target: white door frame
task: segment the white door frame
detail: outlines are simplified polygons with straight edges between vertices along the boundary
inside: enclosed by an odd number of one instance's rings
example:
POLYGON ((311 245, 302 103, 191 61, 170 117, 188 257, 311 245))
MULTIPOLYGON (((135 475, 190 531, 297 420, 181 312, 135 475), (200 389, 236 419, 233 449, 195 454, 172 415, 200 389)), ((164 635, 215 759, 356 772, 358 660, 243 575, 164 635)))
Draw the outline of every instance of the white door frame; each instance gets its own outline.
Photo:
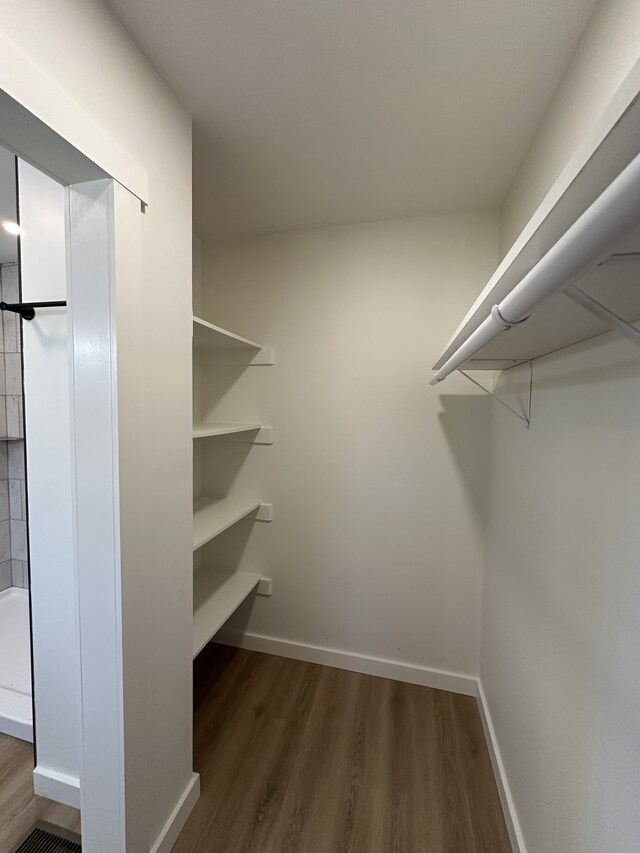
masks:
MULTIPOLYGON (((129 187, 137 186, 146 193, 146 172, 114 142, 111 149, 104 133, 87 137, 83 152, 30 110, 36 102, 45 110, 48 96, 62 97, 59 91, 51 92, 52 82, 30 66, 21 79, 30 81, 23 91, 0 89, 0 143, 68 187, 67 246, 69 310, 70 380, 75 551, 77 576, 81 681, 81 743, 80 793, 83 847, 92 853, 111 853, 128 849, 125 807, 124 710, 122 651, 123 634, 120 560, 116 319, 116 291, 125 292, 140 271, 142 201, 116 181, 120 176, 129 187), (99 159, 114 166, 111 174, 91 159, 93 145, 100 153, 99 159)), ((86 113, 71 102, 65 103, 64 124, 73 133, 86 131, 86 113)))

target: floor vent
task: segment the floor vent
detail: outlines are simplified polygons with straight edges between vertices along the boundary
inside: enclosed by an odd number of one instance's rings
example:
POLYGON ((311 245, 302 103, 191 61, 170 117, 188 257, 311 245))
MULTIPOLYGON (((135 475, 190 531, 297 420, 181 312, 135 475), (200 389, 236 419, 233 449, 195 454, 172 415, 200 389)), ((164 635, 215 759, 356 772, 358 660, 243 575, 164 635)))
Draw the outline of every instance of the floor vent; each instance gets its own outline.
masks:
POLYGON ((25 840, 15 849, 15 853, 81 853, 81 845, 77 836, 59 828, 39 821, 25 840))

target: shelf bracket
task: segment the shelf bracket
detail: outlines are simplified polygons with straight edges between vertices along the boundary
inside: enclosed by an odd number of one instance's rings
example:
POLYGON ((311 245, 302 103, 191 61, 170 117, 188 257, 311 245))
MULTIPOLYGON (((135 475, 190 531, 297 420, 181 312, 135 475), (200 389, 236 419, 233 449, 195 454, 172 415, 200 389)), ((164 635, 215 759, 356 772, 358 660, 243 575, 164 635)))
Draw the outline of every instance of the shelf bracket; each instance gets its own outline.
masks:
POLYGON ((639 330, 592 297, 585 293, 574 285, 570 285, 564 289, 564 293, 570 298, 582 307, 602 320, 637 345, 640 345, 640 330, 639 330))
POLYGON ((520 412, 509 405, 491 390, 487 388, 466 372, 460 369, 459 372, 475 385, 495 400, 520 420, 525 423, 525 428, 529 431, 531 423, 532 398, 533 380, 533 361, 529 360, 529 375, 528 398, 526 414, 520 412))
POLYGON ((35 308, 66 307, 67 301, 49 301, 39 302, 7 303, 3 301, 0 304, 0 310, 4 311, 8 311, 19 314, 22 319, 29 321, 34 319, 35 315, 35 308))

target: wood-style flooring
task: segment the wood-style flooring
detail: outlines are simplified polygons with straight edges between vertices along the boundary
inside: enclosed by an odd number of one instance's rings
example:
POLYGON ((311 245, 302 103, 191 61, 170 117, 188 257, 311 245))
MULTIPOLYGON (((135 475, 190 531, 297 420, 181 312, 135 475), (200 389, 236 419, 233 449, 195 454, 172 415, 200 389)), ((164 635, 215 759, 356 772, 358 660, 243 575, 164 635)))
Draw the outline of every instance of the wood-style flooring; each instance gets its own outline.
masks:
POLYGON ((174 853, 491 853, 512 853, 475 699, 436 690, 257 653, 210 645, 197 658, 194 671, 195 695, 194 761, 201 778, 202 794, 174 848, 174 853))
POLYGON ((80 813, 74 809, 34 795, 32 775, 34 765, 32 744, 0 734, 0 853, 12 850, 27 834, 36 820, 43 820, 78 834, 80 833, 80 813))

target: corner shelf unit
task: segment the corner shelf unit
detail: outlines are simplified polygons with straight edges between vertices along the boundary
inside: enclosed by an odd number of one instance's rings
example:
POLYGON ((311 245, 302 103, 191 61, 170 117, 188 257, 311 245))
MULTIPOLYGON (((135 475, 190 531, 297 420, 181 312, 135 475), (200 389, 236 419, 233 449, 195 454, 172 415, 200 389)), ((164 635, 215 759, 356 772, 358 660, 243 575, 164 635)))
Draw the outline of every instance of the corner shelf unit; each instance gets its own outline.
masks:
MULTIPOLYGON (((193 583, 193 657, 197 655, 212 638, 243 601, 256 589, 262 578, 258 573, 242 571, 221 574, 215 566, 199 566, 196 561, 193 583)), ((212 369, 226 365, 269 365, 274 363, 274 349, 235 334, 198 317, 193 316, 193 349, 203 368, 212 369)), ((272 521, 274 508, 255 497, 212 497, 205 494, 194 499, 193 512, 193 548, 194 552, 243 519, 251 517, 254 521, 272 521)), ((224 436, 255 444, 273 444, 273 428, 259 423, 203 423, 195 422, 192 435, 194 440, 224 436)))

